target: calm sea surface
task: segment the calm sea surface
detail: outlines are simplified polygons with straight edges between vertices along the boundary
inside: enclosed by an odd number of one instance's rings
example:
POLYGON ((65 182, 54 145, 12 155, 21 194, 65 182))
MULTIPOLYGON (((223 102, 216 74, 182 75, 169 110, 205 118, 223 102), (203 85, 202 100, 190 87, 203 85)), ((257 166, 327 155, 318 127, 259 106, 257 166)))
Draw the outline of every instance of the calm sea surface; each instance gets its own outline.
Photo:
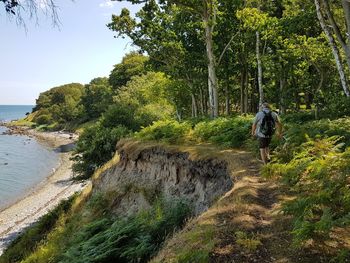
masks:
MULTIPOLYGON (((0 135, 0 208, 3 208, 23 196, 25 192, 34 187, 41 181, 50 174, 52 170, 58 163, 58 154, 50 148, 38 143, 35 139, 26 136, 8 135, 0 135)), ((0 121, 7 121, 24 117, 27 112, 31 112, 32 106, 6 106, 0 105, 0 121)), ((1 134, 7 129, 0 126, 0 134, 1 134)))

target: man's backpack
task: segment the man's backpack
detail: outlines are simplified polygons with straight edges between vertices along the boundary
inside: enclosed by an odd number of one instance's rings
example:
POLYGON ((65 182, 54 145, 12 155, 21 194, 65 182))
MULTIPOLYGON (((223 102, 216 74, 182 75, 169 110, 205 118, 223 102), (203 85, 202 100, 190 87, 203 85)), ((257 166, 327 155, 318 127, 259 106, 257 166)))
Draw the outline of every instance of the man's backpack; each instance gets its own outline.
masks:
POLYGON ((264 115, 260 128, 260 132, 265 136, 268 137, 272 137, 275 131, 275 121, 272 115, 272 113, 271 111, 267 112, 263 111, 264 115))

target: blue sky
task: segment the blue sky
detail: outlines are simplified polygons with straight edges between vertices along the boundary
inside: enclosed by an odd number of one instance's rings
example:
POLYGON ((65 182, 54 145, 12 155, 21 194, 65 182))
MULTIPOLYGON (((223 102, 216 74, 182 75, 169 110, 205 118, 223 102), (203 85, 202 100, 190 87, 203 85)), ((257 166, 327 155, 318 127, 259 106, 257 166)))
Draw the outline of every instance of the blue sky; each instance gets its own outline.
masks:
POLYGON ((52 27, 51 22, 47 17, 40 16, 38 25, 33 21, 27 21, 27 33, 23 28, 16 25, 15 21, 10 21, 4 12, 2 4, 0 4, 0 33, 1 37, 0 46, 0 104, 35 104, 35 100, 41 92, 45 91, 55 86, 73 82, 78 82, 84 84, 96 77, 108 76, 114 65, 120 62, 124 54, 135 48, 130 45, 130 40, 112 37, 116 34, 107 28, 106 24, 110 22, 112 13, 119 14, 122 7, 127 7, 135 12, 137 7, 124 2, 112 2, 108 0, 77 0, 73 1, 67 0, 57 0, 60 9, 59 14, 61 25, 59 29, 52 27))

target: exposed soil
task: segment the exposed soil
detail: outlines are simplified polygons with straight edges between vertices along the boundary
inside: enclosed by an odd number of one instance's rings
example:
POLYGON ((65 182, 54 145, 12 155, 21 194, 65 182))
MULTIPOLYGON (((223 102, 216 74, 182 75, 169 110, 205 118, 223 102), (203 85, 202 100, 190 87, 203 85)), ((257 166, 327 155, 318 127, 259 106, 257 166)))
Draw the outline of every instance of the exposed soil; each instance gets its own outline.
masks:
MULTIPOLYGON (((260 174, 261 164, 248 152, 233 150, 221 150, 216 149, 218 158, 226 160, 231 168, 234 185, 217 203, 199 217, 191 220, 183 230, 167 241, 164 247, 160 252, 151 262, 178 262, 179 255, 188 255, 195 251, 200 251, 205 254, 209 250, 209 262, 218 263, 236 262, 240 263, 253 262, 263 263, 268 262, 287 263, 292 262, 315 263, 330 262, 332 257, 340 250, 339 245, 333 247, 329 246, 317 247, 311 242, 302 248, 294 246, 291 232, 293 227, 291 218, 281 212, 281 204, 292 196, 278 182, 271 179, 264 179, 260 174), (196 233, 199 233, 202 226, 214 233, 210 238, 212 243, 195 238, 196 233)), ((334 244, 346 243, 349 235, 344 233, 334 238, 334 244)), ((206 259, 196 262, 208 262, 206 259)))

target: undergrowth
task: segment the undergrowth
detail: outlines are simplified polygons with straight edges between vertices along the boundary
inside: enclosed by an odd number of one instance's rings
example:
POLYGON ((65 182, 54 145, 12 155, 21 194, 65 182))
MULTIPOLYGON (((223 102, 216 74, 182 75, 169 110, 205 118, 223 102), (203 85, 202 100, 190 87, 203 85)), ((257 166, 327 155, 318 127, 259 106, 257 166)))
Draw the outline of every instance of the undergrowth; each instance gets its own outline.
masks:
POLYGON ((159 250, 165 239, 173 234, 178 228, 182 227, 191 212, 188 204, 180 200, 167 200, 160 198, 155 201, 151 209, 140 212, 128 218, 118 217, 111 213, 110 201, 103 194, 95 194, 81 207, 75 211, 68 211, 70 206, 63 204, 55 209, 54 220, 49 220, 49 226, 46 219, 53 216, 52 212, 42 219, 37 226, 26 231, 23 236, 8 249, 0 258, 0 263, 21 262, 30 263, 58 262, 62 263, 117 262, 145 262, 159 250), (45 230, 45 234, 40 233, 45 230))
POLYGON ((12 263, 19 262, 24 259, 32 253, 38 246, 46 241, 47 236, 54 227, 61 215, 67 213, 71 206, 76 196, 76 194, 70 198, 61 202, 57 207, 40 218, 38 222, 20 235, 16 238, 4 252, 0 258, 0 263, 12 263))
MULTIPOLYGON (((347 117, 331 121, 327 120, 312 121, 302 125, 290 124, 285 136, 286 140, 275 149, 273 162, 263 168, 263 176, 278 178, 289 189, 293 198, 283 204, 282 209, 284 213, 293 217, 293 227, 294 245, 301 246, 312 240, 314 244, 321 245, 335 238, 334 233, 335 229, 347 228, 350 224, 350 190, 349 186, 350 166, 350 121, 347 117)), ((347 258, 337 262, 346 262, 349 258, 344 250, 337 258, 347 258)))
POLYGON ((163 201, 158 201, 151 210, 142 212, 136 215, 126 219, 116 219, 116 220, 104 218, 94 221, 87 225, 80 231, 76 235, 67 251, 62 256, 60 262, 65 263, 114 262, 145 262, 158 251, 167 236, 171 235, 177 228, 182 226, 186 218, 189 214, 188 206, 181 202, 172 203, 163 201))
POLYGON ((155 122, 150 126, 143 129, 135 134, 135 138, 147 141, 161 141, 174 144, 187 143, 211 143, 222 146, 231 147, 239 147, 245 144, 250 136, 252 117, 245 117, 237 116, 239 117, 225 118, 219 118, 212 120, 204 120, 197 123, 183 122, 181 123, 177 121, 159 121, 155 122))

